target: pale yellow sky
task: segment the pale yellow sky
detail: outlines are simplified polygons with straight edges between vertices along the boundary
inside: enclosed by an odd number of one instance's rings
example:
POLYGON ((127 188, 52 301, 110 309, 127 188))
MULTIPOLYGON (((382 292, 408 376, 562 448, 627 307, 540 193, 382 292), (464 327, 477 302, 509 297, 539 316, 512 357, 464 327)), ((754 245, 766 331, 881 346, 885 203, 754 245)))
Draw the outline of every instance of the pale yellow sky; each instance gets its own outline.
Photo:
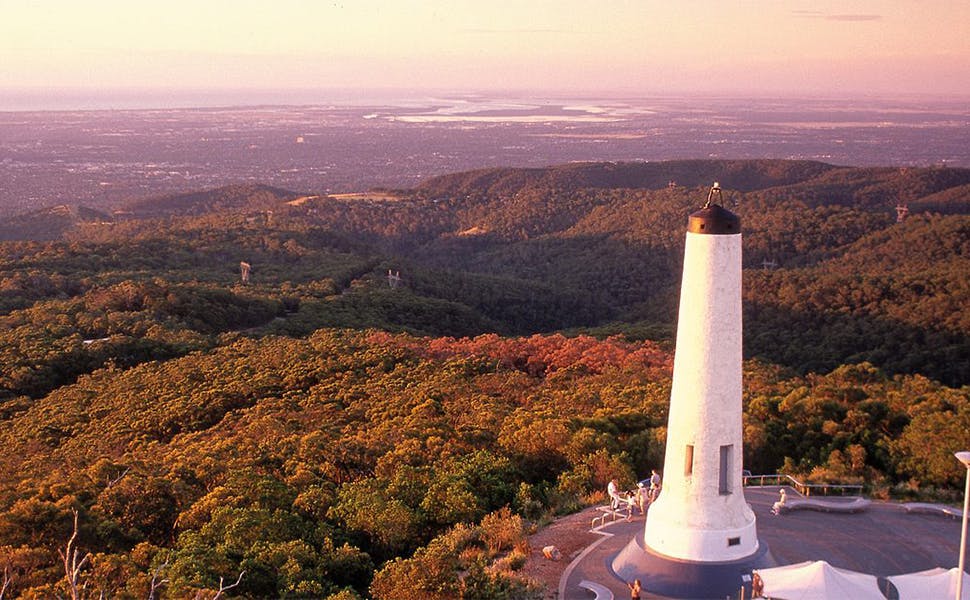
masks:
POLYGON ((519 90, 607 93, 622 92, 648 93, 723 92, 727 94, 859 94, 924 93, 938 95, 970 95, 970 2, 939 0, 748 1, 674 0, 554 0, 338 0, 0 0, 0 89, 31 87, 124 88, 425 88, 456 91, 519 90))

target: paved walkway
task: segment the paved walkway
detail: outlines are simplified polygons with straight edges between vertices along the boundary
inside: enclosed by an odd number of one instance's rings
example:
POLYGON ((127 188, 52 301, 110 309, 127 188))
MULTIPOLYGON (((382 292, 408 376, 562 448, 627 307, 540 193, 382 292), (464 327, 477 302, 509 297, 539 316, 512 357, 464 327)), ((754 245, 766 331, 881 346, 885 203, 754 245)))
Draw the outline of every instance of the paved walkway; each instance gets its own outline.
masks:
MULTIPOLYGON (((759 539, 768 546, 778 564, 790 564, 808 560, 825 560, 834 566, 871 574, 881 577, 939 567, 950 568, 957 566, 961 520, 941 515, 908 513, 896 503, 873 502, 866 511, 852 514, 827 513, 812 511, 792 511, 777 517, 770 513, 771 505, 777 500, 779 487, 745 488, 745 497, 756 514, 759 539)), ((594 594, 578 586, 582 580, 594 581, 610 589, 617 600, 629 598, 629 589, 610 569, 611 560, 634 536, 643 534, 644 516, 635 516, 632 521, 615 521, 599 529, 605 539, 596 542, 567 567, 560 584, 560 600, 590 600, 594 594)), ((646 593, 643 598, 660 598, 646 593)), ((795 497, 794 490, 786 488, 795 497)))

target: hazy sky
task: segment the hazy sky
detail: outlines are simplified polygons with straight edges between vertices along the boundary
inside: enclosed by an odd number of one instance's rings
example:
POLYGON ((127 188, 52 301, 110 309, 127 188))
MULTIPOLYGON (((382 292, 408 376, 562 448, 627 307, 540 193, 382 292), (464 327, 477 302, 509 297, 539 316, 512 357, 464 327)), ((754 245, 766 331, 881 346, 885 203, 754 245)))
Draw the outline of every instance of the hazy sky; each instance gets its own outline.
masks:
POLYGON ((970 95, 970 2, 963 0, 764 0, 760 1, 700 0, 339 0, 0 0, 0 89, 33 88, 422 88, 459 91, 496 90, 606 94, 613 93, 673 94, 691 92, 735 94, 836 95, 923 93, 938 95, 970 95))

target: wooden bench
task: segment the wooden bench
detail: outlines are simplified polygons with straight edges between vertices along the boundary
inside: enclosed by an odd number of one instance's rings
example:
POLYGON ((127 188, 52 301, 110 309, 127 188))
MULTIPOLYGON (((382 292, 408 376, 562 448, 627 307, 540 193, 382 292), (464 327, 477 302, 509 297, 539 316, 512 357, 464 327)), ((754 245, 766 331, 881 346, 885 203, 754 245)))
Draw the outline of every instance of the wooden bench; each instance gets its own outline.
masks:
POLYGON ((940 514, 957 518, 962 518, 963 514, 962 510, 945 505, 929 503, 912 502, 910 503, 904 503, 901 505, 907 513, 923 513, 940 514))
POLYGON ((595 594, 594 600, 613 600, 614 596, 611 590, 600 584, 586 580, 583 580, 579 583, 579 587, 589 590, 595 594))
POLYGON ((870 505, 871 501, 865 498, 857 497, 850 501, 844 501, 827 500, 808 497, 802 498, 788 498, 782 507, 782 512, 797 510, 813 510, 825 512, 852 513, 859 512, 867 509, 870 505))

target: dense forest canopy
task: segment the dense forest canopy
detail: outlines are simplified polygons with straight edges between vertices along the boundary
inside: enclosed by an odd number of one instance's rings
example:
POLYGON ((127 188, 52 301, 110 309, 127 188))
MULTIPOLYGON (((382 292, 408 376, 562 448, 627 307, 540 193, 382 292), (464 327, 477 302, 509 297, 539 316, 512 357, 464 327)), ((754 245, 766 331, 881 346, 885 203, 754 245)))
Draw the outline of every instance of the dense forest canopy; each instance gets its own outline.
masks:
POLYGON ((963 477, 950 453, 970 447, 970 288, 970 171, 958 169, 858 169, 801 161, 678 161, 666 163, 573 164, 545 169, 490 169, 435 178, 416 188, 334 198, 249 185, 140 201, 113 215, 67 207, 20 215, 0 231, 0 303, 0 559, 11 596, 42 598, 71 595, 60 552, 70 540, 87 557, 74 582, 117 598, 211 596, 222 591, 244 597, 398 598, 405 588, 413 598, 532 598, 536 586, 515 576, 527 526, 595 499, 612 476, 629 485, 662 462, 685 223, 717 179, 744 228, 745 466, 756 473, 786 472, 818 481, 861 482, 876 496, 946 497, 963 477), (910 216, 896 223, 896 204, 908 204, 910 216), (241 281, 240 262, 251 265, 250 281, 241 281))

